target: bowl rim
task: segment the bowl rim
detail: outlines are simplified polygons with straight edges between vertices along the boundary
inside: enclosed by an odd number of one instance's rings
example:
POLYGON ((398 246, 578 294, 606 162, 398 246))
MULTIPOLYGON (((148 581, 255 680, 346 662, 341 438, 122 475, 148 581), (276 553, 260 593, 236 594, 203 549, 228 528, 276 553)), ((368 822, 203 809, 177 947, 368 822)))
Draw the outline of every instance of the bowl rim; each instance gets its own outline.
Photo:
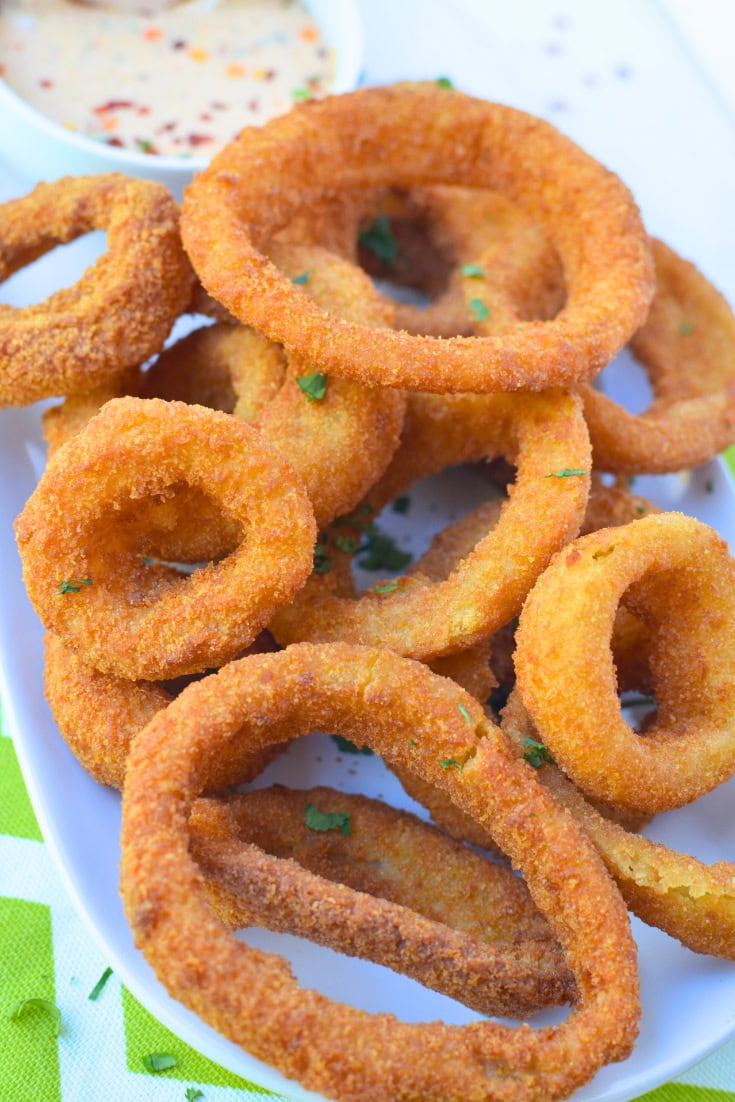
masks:
MULTIPOLYGON (((178 155, 150 154, 113 146, 71 130, 34 107, 0 77, 0 115, 9 110, 58 146, 67 146, 85 156, 95 155, 103 162, 109 162, 109 171, 123 171, 127 165, 132 169, 186 175, 201 171, 208 165, 211 158, 178 155)), ((335 39, 330 38, 331 26, 322 19, 317 20, 336 58, 334 79, 329 90, 330 95, 350 91, 356 87, 360 79, 364 46, 364 34, 357 0, 334 0, 335 21, 341 34, 335 39)), ((312 10, 315 5, 313 0, 304 0, 306 7, 312 10)))

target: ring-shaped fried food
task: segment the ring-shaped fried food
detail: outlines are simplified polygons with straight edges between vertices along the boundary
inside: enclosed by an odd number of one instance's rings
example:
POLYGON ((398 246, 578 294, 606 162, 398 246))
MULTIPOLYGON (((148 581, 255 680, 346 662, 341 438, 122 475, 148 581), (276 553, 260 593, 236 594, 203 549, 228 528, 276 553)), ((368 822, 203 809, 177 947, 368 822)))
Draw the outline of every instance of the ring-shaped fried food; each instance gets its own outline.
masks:
POLYGON ((725 299, 699 271, 662 242, 654 239, 652 245, 656 271, 656 291, 646 323, 631 339, 630 350, 647 372, 655 396, 650 406, 641 414, 632 414, 603 393, 587 384, 581 390, 592 443, 595 468, 619 474, 666 473, 692 467, 709 460, 735 441, 735 316, 725 299))
POLYGON ((418 476, 462 461, 506 453, 517 466, 517 478, 498 520, 448 577, 439 582, 415 573, 380 584, 356 598, 339 596, 330 574, 313 575, 291 604, 279 610, 270 627, 281 645, 308 639, 317 642, 336 640, 387 646, 406 656, 426 659, 470 647, 490 635, 519 612, 526 595, 554 553, 578 532, 587 500, 590 461, 589 440, 577 397, 561 391, 544 393, 485 396, 412 396, 408 404, 406 435, 377 492, 380 503, 395 496, 418 476))
POLYGON ((606 365, 642 323, 654 288, 650 248, 637 208, 623 182, 544 121, 518 111, 425 84, 400 84, 365 89, 298 108, 260 128, 246 128, 187 188, 182 211, 183 240, 202 283, 234 316, 318 364, 321 370, 376 385, 440 392, 489 392, 572 384, 590 378, 606 365), (386 329, 373 332, 340 317, 326 314, 266 258, 269 242, 300 209, 317 202, 325 192, 368 187, 406 187, 433 183, 484 187, 501 192, 543 225, 562 263, 567 297, 563 310, 551 321, 529 321, 500 336, 437 339, 386 329))
POLYGON ((0 304, 0 405, 25 405, 46 397, 86 392, 109 383, 162 348, 174 321, 188 305, 194 278, 179 237, 178 208, 165 186, 152 182, 110 174, 40 183, 29 195, 0 205, 0 282, 59 245, 94 230, 107 230, 107 252, 71 287, 60 290, 42 302, 22 309, 0 304))
POLYGON ((387 966, 486 1014, 523 1019, 543 1008, 570 1001, 574 986, 546 921, 532 904, 525 885, 507 866, 485 859, 414 816, 373 799, 324 787, 297 791, 277 786, 219 800, 197 800, 189 822, 192 855, 207 878, 207 896, 218 914, 231 928, 254 926, 294 934, 345 953, 387 966), (349 816, 349 834, 337 829, 317 832, 307 826, 309 804, 322 815, 337 814, 344 824, 349 816), (328 892, 329 907, 322 905, 328 892))
MULTIPOLYGON (((47 700, 60 733, 76 758, 88 773, 99 783, 122 790, 129 749, 132 741, 156 713, 169 705, 174 696, 170 684, 146 681, 133 681, 96 670, 85 662, 50 632, 45 639, 44 689, 47 700)), ((272 748, 252 759, 243 756, 235 746, 232 754, 220 756, 209 778, 212 791, 253 780, 275 756, 272 748)))
POLYGON ((230 663, 217 674, 191 685, 137 737, 131 750, 123 798, 121 892, 136 942, 172 995, 237 1044, 312 1089, 346 1102, 464 1099, 473 1102, 564 1097, 587 1080, 606 1062, 625 1058, 635 1038, 639 1015, 636 955, 625 909, 591 844, 486 718, 473 698, 423 666, 387 651, 338 644, 316 647, 307 644, 230 663), (413 769, 442 788, 487 827, 525 877, 533 901, 548 918, 578 987, 568 1022, 538 1031, 484 1019, 458 1028, 440 1023, 407 1024, 386 1013, 371 1015, 298 986, 286 961, 232 939, 205 900, 203 878, 189 852, 187 819, 219 748, 236 738, 252 751, 315 730, 335 730, 413 769))
POLYGON ((244 649, 270 619, 276 607, 290 599, 312 569, 316 526, 305 491, 286 461, 254 430, 228 415, 200 407, 151 399, 122 398, 110 401, 85 429, 55 453, 16 523, 26 588, 44 625, 99 670, 136 680, 161 680, 221 665, 244 649), (239 524, 243 535, 239 547, 225 559, 184 577, 168 567, 145 561, 149 551, 144 541, 126 539, 124 525, 116 523, 115 514, 134 508, 137 499, 167 494, 182 484, 203 492, 217 503, 225 517, 239 524))
POLYGON ((732 675, 731 637, 735 626, 735 563, 723 538, 701 522, 678 513, 658 513, 623 526, 590 533, 562 549, 541 576, 526 600, 516 634, 515 666, 519 691, 531 718, 555 760, 585 794, 647 814, 682 806, 721 783, 735 772, 735 686, 732 675), (616 614, 622 598, 627 608, 644 621, 647 628, 648 659, 658 708, 655 721, 642 737, 629 726, 621 712, 611 639, 616 614), (570 691, 580 694, 576 706, 570 706, 570 691))

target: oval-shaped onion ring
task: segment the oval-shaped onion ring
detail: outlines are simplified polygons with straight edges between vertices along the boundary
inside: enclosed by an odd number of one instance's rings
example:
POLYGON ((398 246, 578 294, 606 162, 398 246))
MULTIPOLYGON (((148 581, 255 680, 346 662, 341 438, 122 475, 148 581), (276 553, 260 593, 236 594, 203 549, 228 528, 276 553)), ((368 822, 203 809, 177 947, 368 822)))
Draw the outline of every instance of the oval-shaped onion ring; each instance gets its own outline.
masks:
POLYGON ((66 178, 38 185, 30 194, 0 206, 0 282, 57 246, 95 230, 107 230, 107 252, 71 287, 62 289, 38 304, 19 309, 0 303, 0 405, 25 405, 46 397, 85 392, 110 382, 161 349, 176 318, 188 305, 194 278, 179 238, 178 207, 164 186, 153 182, 111 174, 92 177, 66 178))
POLYGON ((121 890, 136 942, 172 995, 236 1043, 310 1088, 346 1102, 373 1097, 429 1102, 450 1097, 483 1100, 555 1099, 570 1094, 606 1062, 626 1057, 636 1036, 639 1013, 634 946, 625 910, 591 844, 507 744, 501 731, 487 722, 474 699, 421 665, 386 651, 336 644, 320 647, 305 645, 228 664, 217 674, 190 686, 140 734, 131 748, 123 800, 121 890), (450 793, 462 807, 485 823, 526 879, 533 900, 550 921, 577 983, 578 997, 567 1023, 537 1031, 484 1019, 459 1028, 438 1023, 407 1024, 386 1013, 371 1015, 300 987, 283 959, 253 949, 229 936, 206 902, 202 878, 188 850, 187 818, 219 748, 236 738, 252 751, 314 730, 335 730, 380 752, 388 761, 399 760, 450 793))
POLYGON ((316 526, 305 491, 288 465, 259 433, 230 416, 203 407, 123 397, 110 401, 85 429, 55 453, 16 523, 26 587, 42 623, 98 669, 136 680, 161 680, 218 666, 246 648, 280 605, 290 599, 312 569, 316 526), (167 494, 181 485, 190 486, 215 499, 225 516, 239 524, 244 535, 235 553, 185 578, 165 567, 144 561, 149 548, 127 535, 114 516, 141 499, 167 494))
POLYGON ((183 242, 206 289, 239 319, 320 365, 322 370, 368 383, 426 391, 481 392, 566 385, 590 378, 608 362, 643 322, 653 289, 650 247, 636 207, 623 183, 546 122, 513 109, 426 84, 403 84, 361 90, 296 109, 260 128, 246 128, 186 189, 182 213, 183 242), (302 208, 314 204, 325 192, 360 187, 409 186, 433 183, 485 187, 502 192, 544 225, 562 263, 567 294, 566 305, 552 321, 530 321, 499 337, 439 339, 385 329, 375 332, 324 312, 265 258, 269 241, 302 208))
POLYGON ((603 529, 580 538, 562 550, 540 577, 524 605, 516 635, 515 664, 519 691, 543 742, 563 769, 586 794, 647 814, 682 806, 715 787, 735 772, 735 683, 732 676, 732 638, 735 627, 735 565, 724 539, 701 522, 678 513, 658 513, 620 527, 603 529), (623 597, 627 608, 644 620, 648 629, 649 664, 658 706, 657 719, 642 738, 623 719, 610 643, 616 612, 623 597), (578 693, 576 704, 569 697, 578 693))

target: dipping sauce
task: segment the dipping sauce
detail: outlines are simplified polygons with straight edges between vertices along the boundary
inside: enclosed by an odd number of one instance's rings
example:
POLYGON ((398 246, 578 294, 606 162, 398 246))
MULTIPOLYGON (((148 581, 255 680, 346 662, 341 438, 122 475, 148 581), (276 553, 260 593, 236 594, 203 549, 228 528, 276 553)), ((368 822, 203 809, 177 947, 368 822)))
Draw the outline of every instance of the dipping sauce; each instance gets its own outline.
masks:
POLYGON ((186 0, 155 14, 106 10, 67 0, 0 0, 0 78, 30 105, 74 132, 107 144, 145 153, 174 156, 210 156, 230 141, 241 128, 287 112, 295 102, 325 95, 333 78, 332 56, 314 19, 300 0, 186 0))

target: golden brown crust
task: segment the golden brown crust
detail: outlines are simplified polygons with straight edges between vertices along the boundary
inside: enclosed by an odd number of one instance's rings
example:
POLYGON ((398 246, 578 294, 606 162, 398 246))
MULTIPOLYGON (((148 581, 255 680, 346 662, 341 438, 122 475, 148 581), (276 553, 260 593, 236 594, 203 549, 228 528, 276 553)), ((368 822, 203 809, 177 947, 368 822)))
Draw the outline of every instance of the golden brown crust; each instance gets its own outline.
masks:
POLYGON ((19 308, 0 304, 0 405, 26 405, 45 397, 83 393, 110 383, 161 349, 174 321, 186 307, 195 280, 179 238, 177 205, 163 185, 113 174, 65 179, 39 184, 30 194, 0 206, 0 282, 61 243, 69 242, 94 229, 107 230, 107 251, 75 284, 52 295, 40 304, 19 308))

